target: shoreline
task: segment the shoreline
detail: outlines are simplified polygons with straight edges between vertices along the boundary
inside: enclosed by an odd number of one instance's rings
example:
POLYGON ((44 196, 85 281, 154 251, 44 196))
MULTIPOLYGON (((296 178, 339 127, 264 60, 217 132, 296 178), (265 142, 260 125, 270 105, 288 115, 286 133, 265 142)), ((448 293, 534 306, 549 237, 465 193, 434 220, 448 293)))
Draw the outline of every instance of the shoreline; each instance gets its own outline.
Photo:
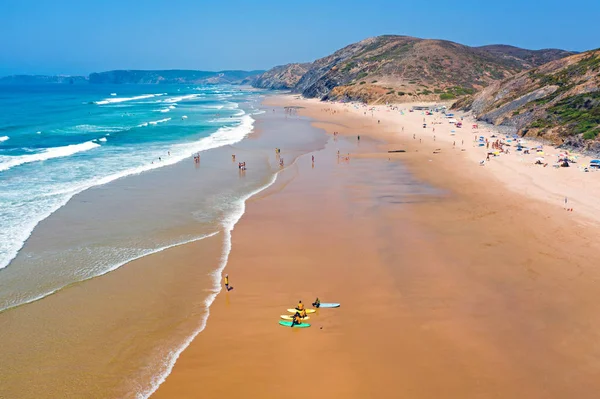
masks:
MULTIPOLYGON (((227 269, 234 284, 245 287, 217 297, 207 329, 184 351, 165 383, 161 385, 152 398, 190 398, 201 394, 237 397, 248 392, 264 397, 277 397, 283 389, 291 397, 309 394, 332 397, 383 397, 400 393, 420 398, 438 397, 443 392, 450 396, 471 397, 492 393, 506 398, 526 391, 529 397, 558 397, 568 392, 585 396, 594 380, 586 378, 587 391, 559 378, 553 380, 554 390, 547 396, 539 389, 542 375, 565 372, 562 362, 574 362, 560 347, 562 341, 572 339, 569 325, 587 318, 586 342, 596 334, 591 326, 600 325, 600 320, 579 306, 595 292, 594 283, 577 279, 577 273, 598 276, 593 266, 598 246, 587 233, 590 228, 540 199, 523 202, 524 194, 505 189, 499 197, 482 182, 491 177, 482 169, 468 167, 470 159, 446 148, 437 158, 431 152, 442 143, 417 143, 398 135, 398 125, 366 119, 343 111, 333 115, 321 111, 331 105, 279 96, 267 99, 267 104, 306 104, 300 113, 314 119, 313 126, 341 134, 337 143, 331 136, 325 150, 314 152, 317 171, 324 156, 335 156, 335 146, 346 146, 351 160, 341 165, 329 162, 322 178, 313 174, 306 155, 295 170, 286 171, 286 183, 279 181, 262 196, 251 200, 233 235, 233 247, 227 269), (274 323, 280 310, 313 295, 343 304, 335 315, 318 315, 310 329, 290 335, 274 323), (386 178, 383 186, 376 180, 399 159, 416 178, 444 191, 422 194, 393 194, 397 180, 386 178), (311 383, 300 391, 290 390, 285 378, 300 373, 310 375, 311 383), (550 323, 555 316, 561 329, 540 335, 534 323, 550 323), (405 371, 399 386, 386 387, 385 380, 395 368, 405 371), (369 274, 379 276, 367 286, 361 264, 370 264, 369 274), (565 255, 577 264, 577 272, 560 267, 565 255), (333 370, 326 379, 309 372, 315 368, 333 370), (297 266, 310 277, 294 282, 297 266), (426 382, 428 374, 435 372, 438 388, 426 382), (362 137, 359 150, 350 140, 358 132, 362 137), (527 304, 522 310, 506 306, 511 302, 527 304), (407 153, 386 153, 402 144, 407 153), (548 289, 561 281, 563 286, 558 293, 548 289), (541 312, 546 306, 555 310, 553 315, 541 312), (519 350, 498 351, 508 344, 519 350), (396 219, 407 231, 393 227, 396 219), (378 322, 385 322, 386 330, 377 329, 378 322), (343 286, 334 276, 344 274, 343 286), (296 212, 284 213, 280 204, 296 212), (565 248, 552 245, 559 238, 565 248), (439 174, 431 164, 446 172, 439 174), (469 384, 473 378, 484 383, 469 384), (535 258, 536 250, 546 254, 535 258), (484 259, 486 268, 477 267, 484 259), (253 233, 260 226, 260 237, 253 233), (486 306, 494 310, 488 316, 486 306), (350 227, 360 222, 360 229, 350 227)), ((592 361, 578 366, 582 376, 592 376, 596 366, 592 361)))
MULTIPOLYGON (((591 298, 597 273, 592 267, 599 246, 591 239, 595 224, 559 211, 550 200, 502 185, 500 197, 482 181, 507 178, 477 167, 475 151, 452 151, 448 137, 434 142, 418 128, 419 120, 408 123, 406 135, 399 133, 399 120, 387 117, 385 108, 373 119, 336 105, 278 95, 264 98, 264 105, 280 107, 287 104, 305 104, 297 113, 310 119, 312 127, 329 135, 324 149, 307 151, 300 143, 307 138, 299 136, 297 155, 263 187, 248 194, 223 228, 205 239, 144 256, 111 273, 79 283, 40 302, 25 306, 26 319, 62 308, 77 298, 85 303, 128 282, 152 288, 169 274, 158 266, 173 258, 191 271, 208 256, 219 263, 202 292, 211 292, 203 301, 200 324, 170 356, 164 373, 152 378, 155 387, 144 393, 143 397, 182 398, 209 395, 239 396, 250 391, 274 398, 289 387, 286 377, 319 367, 336 370, 330 380, 316 376, 301 393, 337 397, 389 396, 394 393, 381 386, 384 378, 395 378, 390 372, 398 367, 408 373, 402 379, 405 392, 419 398, 434 397, 445 391, 430 392, 424 376, 441 366, 457 370, 437 371, 438 382, 455 395, 482 394, 481 388, 451 382, 475 377, 517 395, 515 371, 509 371, 517 353, 499 353, 491 343, 510 344, 527 352, 531 343, 509 330, 510 342, 493 330, 506 331, 503 316, 523 331, 530 329, 522 312, 504 313, 504 301, 527 304, 527 317, 535 319, 545 305, 565 319, 589 317, 586 333, 600 323, 599 319, 569 306, 591 298), (342 302, 342 308, 314 316, 313 327, 292 336, 274 323, 278 313, 302 297, 307 302, 311 296, 320 296, 324 302, 342 302), (563 284, 575 284, 582 292, 563 291, 554 299, 534 284, 552 287, 559 276, 568 277, 563 284), (567 256, 581 273, 591 277, 590 282, 580 283, 576 273, 561 268, 559 262, 567 256), (221 277, 226 267, 236 291, 221 293, 221 277), (483 309, 478 298, 500 314, 482 322, 483 309), (490 363, 500 365, 500 374, 507 378, 505 386, 491 375, 490 363), (335 150, 349 153, 349 161, 335 161, 335 150), (476 268, 481 259, 490 264, 491 272, 476 268), (410 139, 412 131, 427 139, 422 144, 410 139), (444 357, 450 353, 465 364, 457 365, 444 357), (364 265, 369 265, 375 281, 366 279, 364 265), (460 296, 464 290, 475 294, 473 301, 460 296), (461 349, 461 341, 476 352, 476 356, 461 349), (554 248, 553 241, 560 239, 565 248, 554 248), (93 287, 94 294, 83 294, 83 287, 93 287), (406 153, 387 153, 402 146, 406 153), (324 112, 322 108, 336 108, 336 113, 324 112), (283 361, 291 355, 298 364, 283 361), (135 281, 144 270, 143 282, 135 281), (310 154, 317 158, 311 168, 310 154), (298 278, 297 268, 307 275, 298 278), (443 145, 441 153, 431 153, 443 145)), ((548 362, 556 361, 556 332, 532 346, 553 349, 550 354, 531 352, 548 362)), ((525 356, 520 371, 533 378, 525 391, 537 398, 535 362, 525 356)), ((194 291, 176 300, 165 295, 166 308, 201 299, 194 291)), ((267 133, 256 129, 245 140, 259 140, 274 133, 272 125, 267 133)), ((176 323, 160 333, 171 337, 171 328, 184 334, 176 323)), ((556 392, 573 393, 573 386, 556 386, 556 392)))
MULTIPOLYGON (((20 397, 39 397, 38 389, 42 389, 47 392, 54 392, 65 396, 68 392, 79 395, 80 391, 71 391, 76 388, 72 382, 62 381, 62 377, 57 380, 53 381, 51 385, 43 386, 52 382, 40 379, 32 386, 19 388, 18 380, 10 381, 10 377, 22 372, 20 362, 16 362, 18 353, 25 352, 20 355, 24 362, 34 356, 41 356, 45 351, 38 353, 27 351, 23 346, 27 341, 26 337, 19 337, 10 332, 22 330, 32 319, 44 319, 46 324, 51 323, 52 327, 47 331, 36 329, 27 335, 39 336, 34 340, 44 342, 56 328, 62 330, 60 320, 68 314, 73 313, 73 298, 82 295, 77 302, 88 303, 89 311, 84 318, 80 317, 76 318, 77 322, 69 322, 75 328, 80 328, 86 325, 77 326, 81 323, 88 323, 87 318, 94 324, 102 321, 95 318, 107 312, 105 310, 99 311, 94 309, 99 307, 103 308, 111 306, 112 299, 105 305, 97 302, 106 295, 88 294, 83 294, 83 288, 92 292, 101 291, 111 292, 110 290, 118 289, 128 282, 136 286, 132 292, 120 292, 118 296, 128 295, 132 298, 123 303, 139 301, 134 296, 138 296, 144 288, 156 290, 156 284, 164 284, 159 280, 155 280, 164 274, 163 279, 167 278, 166 284, 170 284, 168 280, 176 279, 178 284, 185 284, 185 274, 181 272, 198 274, 196 284, 194 280, 187 282, 182 294, 165 285, 165 289, 173 295, 180 296, 179 303, 188 297, 187 307, 190 303, 197 308, 195 311, 192 307, 190 315, 181 314, 182 319, 171 326, 172 332, 167 326, 174 321, 167 320, 163 322, 165 326, 160 328, 160 334, 165 336, 172 335, 176 342, 179 335, 181 339, 174 347, 166 348, 168 356, 161 356, 164 369, 157 374, 146 376, 146 382, 150 384, 159 384, 169 373, 176 359, 189 343, 204 327, 210 311, 210 305, 221 289, 221 270, 225 267, 231 246, 231 231, 244 212, 248 199, 258 195, 273 184, 281 170, 273 169, 274 173, 260 186, 241 197, 230 214, 225 218, 219 232, 210 234, 205 239, 185 244, 173 246, 167 249, 153 254, 142 256, 137 259, 127 262, 125 266, 96 277, 72 284, 49 296, 43 297, 44 301, 39 300, 22 306, 14 307, 0 314, 0 324, 12 327, 4 329, 0 336, 4 343, 3 356, 7 359, 13 359, 14 371, 3 373, 4 378, 8 378, 11 384, 2 384, 7 391, 0 389, 0 396, 6 395, 11 396, 10 392, 20 391, 20 397), (197 262, 190 254, 199 248, 204 249, 200 257, 202 265, 210 266, 212 258, 218 264, 216 268, 198 267, 197 262), (176 257, 182 265, 176 267, 181 270, 177 275, 171 276, 171 266, 165 268, 162 264, 168 265, 172 263, 164 260, 176 257), (199 284, 202 288, 200 298, 195 298, 198 294, 191 298, 190 285, 199 284), (134 276, 142 270, 147 269, 141 281, 135 281, 134 276), (191 326, 187 331, 180 328, 184 326, 193 323, 198 317, 198 326, 191 326), (61 384, 70 384, 64 387, 60 390, 61 384), (202 270, 207 270, 208 274, 204 275, 202 270), (192 304, 201 299, 196 306, 192 304), (31 394, 27 393, 31 390, 31 394)), ((243 143, 239 145, 235 153, 241 152, 240 157, 253 153, 261 159, 265 151, 272 152, 271 143, 273 139, 271 127, 268 132, 261 131, 271 123, 268 118, 257 115, 258 122, 253 131, 243 143)), ((144 320, 146 311, 141 311, 135 318, 140 320, 132 324, 131 330, 136 331, 136 334, 147 334, 147 340, 149 345, 156 345, 160 343, 150 331, 145 333, 144 325, 149 322, 144 320), (139 323, 139 328, 134 324, 139 323)), ((294 151, 293 136, 290 136, 283 141, 291 143, 285 156, 292 162, 292 167, 299 154, 303 153, 307 150, 300 147, 294 151)), ((82 342, 67 344, 72 340, 67 331, 73 328, 65 328, 65 338, 55 344, 49 345, 49 347, 66 345, 73 346, 73 350, 79 351, 83 346, 82 342)), ((318 148, 321 134, 319 131, 313 138, 300 138, 308 148, 318 148)), ((220 156, 226 155, 220 163, 226 165, 230 164, 229 153, 232 149, 227 147, 219 152, 220 156)), ((170 298, 166 300, 157 298, 164 307, 177 307, 177 302, 170 298)), ((128 397, 136 392, 129 391, 129 395, 124 392, 111 394, 106 391, 100 397, 123 396, 128 397)), ((109 317, 106 321, 110 326, 110 320, 117 320, 119 312, 113 314, 109 313, 102 317, 109 317)), ((254 163, 250 162, 250 169, 248 173, 261 170, 255 159, 254 163)), ((104 388, 99 384, 89 384, 91 389, 95 385, 100 389, 115 389, 114 383, 119 380, 110 382, 114 386, 109 385, 104 388)), ((148 396, 153 392, 157 385, 147 390, 139 391, 137 395, 148 396)), ((205 165, 210 173, 210 158, 203 157, 204 163, 209 162, 205 165)), ((105 342, 96 342, 100 348, 111 341, 101 338, 105 342)), ((56 360, 49 358, 45 358, 41 363, 51 363, 56 360)), ((296 124, 290 125, 290 133, 293 132, 294 126, 299 123, 304 124, 301 119, 296 124)), ((86 387, 89 397, 97 397, 94 393, 86 387)), ((146 301, 138 306, 148 307, 152 302, 146 301)), ((124 343, 119 343, 115 349, 119 351, 119 347, 124 347, 120 350, 125 350, 124 343)), ((244 176, 234 173, 234 179, 243 179, 244 176)), ((156 294, 152 293, 146 294, 152 296, 163 295, 160 289, 156 294)), ((156 320, 159 321, 160 312, 154 311, 156 320)), ((52 366, 58 371, 68 365, 60 366, 52 366)), ((106 327, 98 325, 96 330, 101 331, 106 327)), ((125 341, 130 341, 136 336, 128 336, 125 341)), ((123 334, 133 334, 124 329, 123 334)), ((148 355, 143 353, 140 359, 148 355)), ((130 314, 131 310, 123 309, 130 314)), ((64 353, 65 359, 70 356, 64 353)), ((120 378, 128 378, 126 374, 120 378)), ((136 340, 134 345, 140 345, 136 340)), ((134 302, 129 305, 133 308, 134 302)), ((99 332, 92 338, 100 338, 96 336, 99 332)), ((72 377, 77 380, 77 375, 72 377)), ((121 367, 129 367, 125 364, 121 367)), ((147 370, 139 370, 145 373, 147 370)), ((145 176, 152 181, 151 177, 145 176)), ((75 335, 74 339, 79 340, 75 335)), ((129 180, 127 184, 132 184, 129 180)), ((61 359, 56 359, 59 363, 61 359)), ((103 355, 98 358, 101 360, 103 355)))

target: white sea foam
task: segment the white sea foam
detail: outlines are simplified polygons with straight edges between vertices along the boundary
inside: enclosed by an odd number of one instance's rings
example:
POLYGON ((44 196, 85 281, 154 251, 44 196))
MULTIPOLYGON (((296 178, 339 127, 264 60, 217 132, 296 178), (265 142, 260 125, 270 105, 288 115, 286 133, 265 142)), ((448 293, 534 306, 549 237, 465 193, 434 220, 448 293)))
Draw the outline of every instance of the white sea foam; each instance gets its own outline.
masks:
MULTIPOLYGON (((131 168, 102 177, 92 179, 77 183, 61 191, 54 191, 47 196, 62 195, 61 199, 36 215, 35 219, 25 221, 19 228, 19 233, 17 239, 0 246, 3 253, 8 254, 5 258, 0 260, 0 269, 6 267, 14 258, 39 222, 45 219, 68 202, 73 196, 91 187, 102 185, 124 177, 141 173, 180 162, 195 153, 239 142, 252 131, 254 120, 250 115, 245 115, 238 125, 230 127, 222 127, 210 136, 202 138, 196 142, 177 144, 170 148, 171 156, 165 157, 161 162, 149 163, 136 167, 131 168)), ((101 145, 90 141, 81 145, 87 145, 86 149, 82 147, 76 148, 80 151, 94 148, 101 145)), ((19 157, 39 157, 43 152, 19 157)), ((73 151, 72 146, 58 148, 69 148, 69 151, 73 151)), ((0 172, 4 165, 0 160, 0 172)))
POLYGON ((99 138, 98 141, 102 142, 106 142, 107 140, 107 138, 103 137, 104 138, 99 138))
POLYGON ((175 109, 177 104, 172 104, 174 105, 171 105, 167 108, 171 109, 175 109))
MULTIPOLYGON (((126 264, 141 258, 175 247, 187 244, 217 235, 220 232, 214 232, 203 235, 179 242, 153 249, 148 249, 142 250, 140 254, 136 255, 113 265, 109 268, 98 274, 89 277, 81 281, 84 281, 101 276, 116 270, 126 264)), ((15 303, 4 308, 0 309, 2 311, 18 306, 34 302, 56 293, 65 287, 63 286, 39 295, 22 302, 15 303)))
POLYGON ((99 101, 94 102, 95 104, 100 105, 112 104, 117 103, 139 100, 151 98, 159 96, 163 96, 162 92, 161 94, 148 94, 131 97, 109 98, 99 101))
POLYGON ((168 122, 172 118, 164 118, 164 119, 153 121, 145 122, 138 125, 136 126, 139 127, 145 127, 149 125, 156 125, 162 123, 168 122))
POLYGON ((118 132, 129 129, 127 127, 117 126, 102 126, 86 124, 78 125, 74 127, 54 130, 52 131, 61 133, 74 131, 77 132, 86 132, 90 133, 109 132, 118 132))
POLYGON ((168 122, 168 121, 172 119, 170 118, 165 118, 160 120, 154 121, 147 122, 151 125, 156 125, 160 123, 168 122))
POLYGON ((36 153, 18 156, 0 156, 0 171, 4 171, 20 165, 34 162, 43 161, 55 158, 66 157, 80 152, 87 151, 100 146, 100 145, 91 141, 90 141, 79 144, 75 144, 61 147, 48 148, 40 152, 36 153))
POLYGON ((271 186, 277 179, 278 173, 275 173, 267 184, 242 197, 237 201, 235 210, 222 222, 224 237, 224 244, 219 266, 211 275, 213 282, 213 289, 209 296, 205 299, 206 312, 200 321, 199 325, 185 340, 181 346, 171 351, 162 361, 162 369, 153 379, 149 387, 136 394, 136 399, 147 399, 154 393, 170 374, 180 355, 205 328, 210 314, 210 307, 222 289, 221 282, 222 274, 227 264, 229 255, 232 248, 232 231, 245 212, 246 201, 250 198, 271 186))
POLYGON ((181 101, 190 100, 200 97, 199 96, 198 94, 190 94, 188 95, 178 96, 169 98, 162 100, 161 101, 161 102, 166 103, 177 103, 181 101))
POLYGON ((1 137, 0 138, 0 142, 3 142, 9 140, 10 137, 8 136, 3 136, 1 137))
POLYGON ((170 108, 166 108, 159 110, 159 112, 164 113, 170 112, 170 108))

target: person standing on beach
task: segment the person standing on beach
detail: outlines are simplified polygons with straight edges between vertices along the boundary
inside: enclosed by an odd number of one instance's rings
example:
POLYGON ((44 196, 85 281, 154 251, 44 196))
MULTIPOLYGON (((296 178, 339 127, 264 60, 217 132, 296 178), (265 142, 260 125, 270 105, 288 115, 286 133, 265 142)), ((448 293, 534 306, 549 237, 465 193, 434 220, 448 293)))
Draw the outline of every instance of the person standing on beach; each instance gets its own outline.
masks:
POLYGON ((229 280, 228 274, 226 274, 224 280, 224 284, 226 288, 227 291, 230 291, 229 280))

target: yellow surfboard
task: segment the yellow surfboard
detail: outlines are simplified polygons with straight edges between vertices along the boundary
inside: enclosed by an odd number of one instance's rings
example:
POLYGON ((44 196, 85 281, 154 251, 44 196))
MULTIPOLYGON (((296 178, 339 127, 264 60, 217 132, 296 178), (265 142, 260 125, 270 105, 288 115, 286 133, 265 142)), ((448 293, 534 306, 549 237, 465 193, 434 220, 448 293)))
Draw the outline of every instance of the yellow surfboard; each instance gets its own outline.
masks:
MULTIPOLYGON (((284 320, 291 321, 293 320, 293 316, 287 315, 281 315, 280 318, 284 320)), ((304 317, 306 318, 302 318, 302 321, 308 320, 311 318, 308 316, 304 317)))
MULTIPOLYGON (((307 314, 314 313, 317 311, 313 309, 305 309, 307 314)), ((295 309, 287 309, 288 312, 292 313, 296 314, 295 313, 299 311, 295 309)))

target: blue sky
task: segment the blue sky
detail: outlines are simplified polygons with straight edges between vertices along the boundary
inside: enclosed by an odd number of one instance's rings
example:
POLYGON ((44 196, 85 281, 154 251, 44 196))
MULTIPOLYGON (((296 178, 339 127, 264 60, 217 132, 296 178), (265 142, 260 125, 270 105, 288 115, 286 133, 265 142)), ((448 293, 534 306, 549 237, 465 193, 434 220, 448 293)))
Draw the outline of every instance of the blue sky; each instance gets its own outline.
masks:
POLYGON ((305 1, 181 0, 101 0, 0 0, 0 75, 19 73, 62 74, 81 74, 112 69, 266 69, 279 64, 314 60, 350 43, 381 34, 401 34, 426 38, 441 38, 469 45, 508 44, 534 49, 553 47, 581 51, 600 47, 600 31, 597 27, 600 14, 600 1, 583 0, 579 2, 511 0, 489 2, 471 0, 459 2, 433 0, 422 1, 335 0, 305 1))

